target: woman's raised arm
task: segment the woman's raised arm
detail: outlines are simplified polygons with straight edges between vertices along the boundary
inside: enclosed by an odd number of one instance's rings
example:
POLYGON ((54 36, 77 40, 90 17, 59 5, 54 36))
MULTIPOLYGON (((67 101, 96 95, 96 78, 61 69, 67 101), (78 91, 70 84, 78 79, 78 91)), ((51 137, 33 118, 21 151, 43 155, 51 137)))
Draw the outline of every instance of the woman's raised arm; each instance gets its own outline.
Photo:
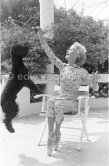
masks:
POLYGON ((42 46, 44 50, 49 58, 52 64, 54 61, 54 65, 56 65, 57 69, 58 67, 60 71, 64 66, 65 64, 58 58, 57 58, 51 49, 48 45, 46 41, 43 36, 43 33, 40 27, 38 27, 38 32, 37 33, 40 40, 42 46))

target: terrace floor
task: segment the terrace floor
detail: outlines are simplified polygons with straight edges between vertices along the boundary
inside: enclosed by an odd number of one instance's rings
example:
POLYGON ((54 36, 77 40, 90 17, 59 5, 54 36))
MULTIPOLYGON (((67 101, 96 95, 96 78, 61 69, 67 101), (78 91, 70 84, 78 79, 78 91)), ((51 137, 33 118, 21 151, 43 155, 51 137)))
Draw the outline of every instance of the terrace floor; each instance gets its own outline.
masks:
POLYGON ((77 147, 79 139, 80 131, 79 129, 75 129, 76 127, 80 128, 81 124, 79 120, 69 115, 65 116, 65 120, 62 125, 61 131, 62 135, 59 151, 53 153, 52 157, 47 156, 46 151, 47 129, 46 130, 42 141, 41 146, 37 146, 38 141, 40 136, 44 121, 44 116, 35 115, 23 118, 17 119, 13 121, 13 125, 16 131, 14 134, 11 134, 7 131, 2 123, 0 123, 0 129, 1 133, 0 138, 1 136, 0 143, 0 165, 3 166, 108 166, 109 164, 109 160, 108 155, 109 149, 108 138, 109 130, 108 111, 105 109, 101 110, 91 110, 89 113, 89 117, 87 123, 87 127, 89 135, 91 141, 89 142, 84 141, 81 151, 77 151, 77 147))

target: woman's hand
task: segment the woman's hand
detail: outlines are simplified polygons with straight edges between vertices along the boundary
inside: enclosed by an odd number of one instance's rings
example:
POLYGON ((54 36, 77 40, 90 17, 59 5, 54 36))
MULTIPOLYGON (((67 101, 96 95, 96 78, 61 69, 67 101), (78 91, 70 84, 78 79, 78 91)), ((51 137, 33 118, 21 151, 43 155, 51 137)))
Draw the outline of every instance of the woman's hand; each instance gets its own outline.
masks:
POLYGON ((42 43, 43 41, 44 37, 43 39, 43 33, 41 28, 39 26, 38 28, 38 32, 37 33, 39 38, 42 43))
POLYGON ((96 91, 100 90, 99 89, 99 84, 97 82, 97 84, 93 86, 93 90, 96 91))
POLYGON ((92 83, 95 84, 98 82, 98 71, 94 72, 96 73, 92 73, 92 83))
POLYGON ((38 31, 38 27, 32 27, 32 30, 36 32, 37 34, 38 31))
POLYGON ((37 34, 41 42, 43 41, 43 34, 42 30, 39 26, 37 27, 32 27, 32 31, 33 29, 37 34))
POLYGON ((92 80, 93 88, 96 92, 97 91, 99 90, 98 79, 98 71, 94 72, 96 73, 92 73, 92 80))

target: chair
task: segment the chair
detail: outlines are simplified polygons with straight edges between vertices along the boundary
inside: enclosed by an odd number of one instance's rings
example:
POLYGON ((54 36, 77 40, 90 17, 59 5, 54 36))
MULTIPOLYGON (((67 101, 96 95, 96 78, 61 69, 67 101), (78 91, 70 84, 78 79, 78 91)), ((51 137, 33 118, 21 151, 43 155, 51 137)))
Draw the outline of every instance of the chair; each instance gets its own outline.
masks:
MULTIPOLYGON (((88 102, 89 98, 89 86, 81 86, 79 90, 78 105, 78 110, 77 117, 80 118, 81 122, 82 122, 82 126, 81 130, 80 139, 78 147, 78 151, 79 149, 80 151, 83 140, 83 136, 86 136, 87 141, 89 141, 89 139, 86 127, 86 123, 88 115, 89 110, 89 106, 88 102), (83 110, 81 110, 81 105, 83 98, 84 100, 85 106, 83 110)), ((40 112, 45 113, 45 97, 53 97, 53 95, 45 94, 41 95, 43 94, 39 95, 36 95, 35 98, 43 97, 42 102, 42 111, 40 112)), ((40 138, 38 144, 39 147, 41 145, 41 141, 43 137, 47 123, 47 117, 46 119, 43 126, 40 138)))

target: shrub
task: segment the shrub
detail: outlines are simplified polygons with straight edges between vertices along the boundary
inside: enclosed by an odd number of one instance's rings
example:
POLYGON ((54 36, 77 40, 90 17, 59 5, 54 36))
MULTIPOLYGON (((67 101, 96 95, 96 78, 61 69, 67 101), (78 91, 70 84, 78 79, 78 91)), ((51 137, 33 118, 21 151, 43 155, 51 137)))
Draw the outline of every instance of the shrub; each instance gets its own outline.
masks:
POLYGON ((13 19, 11 18, 8 19, 8 20, 1 24, 1 54, 2 70, 2 74, 6 74, 9 73, 11 62, 11 58, 10 51, 12 46, 16 44, 18 44, 22 45, 27 44, 30 46, 30 50, 27 56, 24 61, 31 73, 32 74, 38 74, 36 73, 44 74, 46 71, 46 67, 49 62, 49 61, 46 55, 41 46, 38 38, 34 31, 32 29, 25 26, 20 26, 14 23, 13 19))

